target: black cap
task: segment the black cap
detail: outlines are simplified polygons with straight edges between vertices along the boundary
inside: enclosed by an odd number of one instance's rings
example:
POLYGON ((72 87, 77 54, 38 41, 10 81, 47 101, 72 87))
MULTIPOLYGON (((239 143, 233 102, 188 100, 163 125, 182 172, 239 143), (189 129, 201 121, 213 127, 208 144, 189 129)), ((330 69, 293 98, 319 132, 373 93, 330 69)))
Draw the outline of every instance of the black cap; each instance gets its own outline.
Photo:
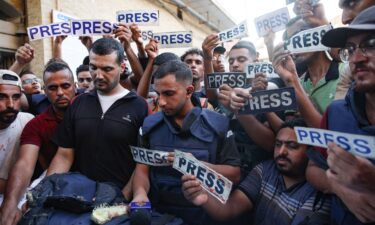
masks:
POLYGON ((363 11, 356 17, 349 26, 345 27, 336 28, 329 31, 323 36, 322 40, 322 44, 328 47, 339 48, 344 47, 348 38, 354 35, 370 31, 375 31, 375 6, 372 6, 363 11))
POLYGON ((227 51, 226 50, 223 46, 216 46, 218 47, 214 48, 213 52, 216 53, 223 54, 227 51))

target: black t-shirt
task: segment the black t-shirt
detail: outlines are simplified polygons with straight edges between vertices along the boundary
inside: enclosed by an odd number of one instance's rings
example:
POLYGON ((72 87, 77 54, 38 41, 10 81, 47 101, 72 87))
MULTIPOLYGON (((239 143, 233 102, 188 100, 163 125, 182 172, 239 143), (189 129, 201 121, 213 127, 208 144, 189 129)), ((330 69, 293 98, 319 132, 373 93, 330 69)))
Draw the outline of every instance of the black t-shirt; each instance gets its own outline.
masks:
POLYGON ((82 94, 76 98, 65 114, 62 122, 58 127, 52 140, 59 146, 66 148, 73 148, 75 153, 73 170, 76 170, 94 180, 102 182, 113 182, 121 187, 125 186, 130 178, 135 167, 135 163, 132 157, 129 145, 136 145, 138 131, 148 113, 148 107, 146 101, 132 92, 117 101, 103 114, 96 92, 82 94))

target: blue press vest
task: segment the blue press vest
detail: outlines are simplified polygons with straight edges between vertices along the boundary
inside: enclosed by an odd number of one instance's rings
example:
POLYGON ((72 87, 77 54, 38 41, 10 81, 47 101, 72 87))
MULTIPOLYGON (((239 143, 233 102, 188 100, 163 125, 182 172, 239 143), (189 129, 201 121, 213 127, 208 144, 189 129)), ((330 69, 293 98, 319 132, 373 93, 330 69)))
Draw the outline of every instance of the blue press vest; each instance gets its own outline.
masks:
MULTIPOLYGON (((175 149, 193 154, 198 160, 215 163, 216 161, 217 150, 221 141, 225 136, 229 126, 229 122, 227 118, 217 113, 208 110, 195 107, 190 112, 185 118, 183 123, 183 127, 187 127, 185 131, 177 131, 164 115, 160 112, 150 116, 145 119, 142 129, 142 135, 148 139, 150 149, 171 152, 175 149)), ((181 178, 182 174, 171 167, 150 167, 150 173, 151 197, 153 206, 160 212, 172 214, 182 218, 186 221, 193 219, 198 224, 205 224, 206 215, 202 209, 191 204, 185 199, 181 190, 181 178)))
MULTIPOLYGON (((349 133, 361 135, 366 135, 375 136, 375 131, 374 126, 369 127, 361 128, 358 120, 353 113, 350 103, 352 101, 351 96, 353 93, 350 89, 346 100, 338 100, 333 102, 328 108, 328 120, 327 129, 334 131, 349 133)), ((349 211, 338 197, 334 196, 332 200, 332 207, 331 216, 333 219, 333 224, 342 225, 359 225, 363 224, 349 211)), ((372 159, 371 162, 375 163, 372 159)))

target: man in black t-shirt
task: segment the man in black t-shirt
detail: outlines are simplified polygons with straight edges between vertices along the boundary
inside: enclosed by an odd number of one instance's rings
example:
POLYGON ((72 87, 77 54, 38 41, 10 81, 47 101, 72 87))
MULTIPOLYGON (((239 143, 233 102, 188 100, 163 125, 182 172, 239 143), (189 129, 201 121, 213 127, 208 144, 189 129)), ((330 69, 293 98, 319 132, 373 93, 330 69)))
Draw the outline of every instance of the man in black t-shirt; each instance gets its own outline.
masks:
MULTIPOLYGON (((137 136, 138 130, 148 113, 148 109, 146 101, 132 92, 122 87, 119 82, 120 75, 125 68, 125 64, 123 63, 124 51, 120 43, 112 39, 103 38, 96 41, 93 45, 90 51, 90 72, 94 78, 95 90, 88 93, 82 94, 76 98, 66 113, 63 121, 58 128, 53 139, 55 143, 59 146, 58 150, 48 170, 47 175, 55 173, 61 173, 69 171, 72 167, 79 172, 96 181, 105 182, 111 182, 122 188, 125 198, 130 188, 130 181, 135 165, 128 145, 137 145, 137 136)), ((121 42, 122 37, 120 33, 119 38, 121 42)))

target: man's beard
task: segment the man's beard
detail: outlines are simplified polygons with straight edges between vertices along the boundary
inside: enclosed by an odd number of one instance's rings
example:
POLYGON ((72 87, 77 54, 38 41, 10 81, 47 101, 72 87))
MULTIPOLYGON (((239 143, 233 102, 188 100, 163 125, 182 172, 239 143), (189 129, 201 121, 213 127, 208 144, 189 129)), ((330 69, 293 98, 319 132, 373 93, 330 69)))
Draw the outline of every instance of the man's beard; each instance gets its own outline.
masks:
POLYGON ((0 122, 4 124, 8 124, 9 125, 15 121, 17 117, 19 111, 17 110, 11 109, 7 109, 4 111, 0 112, 0 122), (11 116, 7 116, 5 115, 9 113, 13 113, 15 114, 11 116))

